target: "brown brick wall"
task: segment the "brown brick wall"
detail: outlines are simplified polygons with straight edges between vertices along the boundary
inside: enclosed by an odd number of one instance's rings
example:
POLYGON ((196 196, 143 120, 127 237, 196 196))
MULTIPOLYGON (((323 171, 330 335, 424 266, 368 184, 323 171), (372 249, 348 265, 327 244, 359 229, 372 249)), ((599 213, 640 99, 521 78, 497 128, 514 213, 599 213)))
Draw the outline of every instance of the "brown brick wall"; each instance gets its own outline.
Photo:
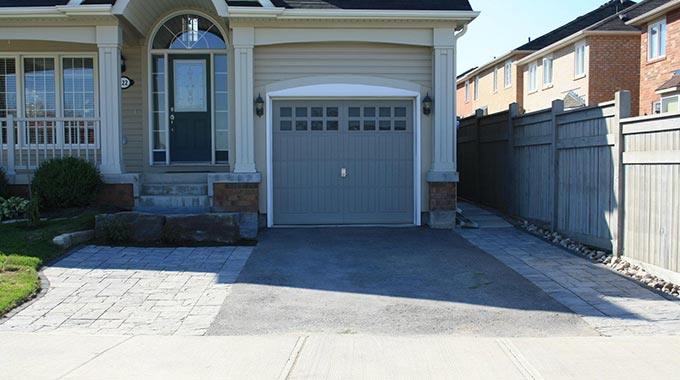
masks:
POLYGON ((648 25, 641 25, 643 33, 639 47, 640 77, 639 115, 653 114, 652 103, 661 99, 661 96, 656 94, 656 90, 665 82, 671 78, 673 71, 680 69, 680 10, 675 10, 670 12, 666 15, 667 31, 666 56, 652 61, 648 61, 648 36, 647 29, 648 25))
POLYGON ((627 90, 631 91, 632 103, 631 109, 634 116, 638 114, 639 105, 640 65, 638 54, 640 39, 640 35, 618 35, 610 36, 598 35, 588 37, 589 47, 589 61, 588 68, 589 74, 588 103, 591 105, 614 100, 616 91, 627 90))
POLYGON ((215 208, 225 212, 253 212, 257 213, 259 210, 259 184, 255 183, 214 183, 214 202, 215 208))
POLYGON ((447 182, 437 182, 435 183, 429 183, 429 211, 455 211, 457 206, 457 183, 447 182))
POLYGON ((130 209, 134 208, 134 192, 132 184, 104 184, 97 198, 97 204, 104 206, 112 206, 130 210, 130 209))
POLYGON ((30 193, 29 186, 27 185, 9 185, 7 189, 7 194, 10 198, 15 196, 20 197, 27 199, 31 198, 30 197, 30 193))

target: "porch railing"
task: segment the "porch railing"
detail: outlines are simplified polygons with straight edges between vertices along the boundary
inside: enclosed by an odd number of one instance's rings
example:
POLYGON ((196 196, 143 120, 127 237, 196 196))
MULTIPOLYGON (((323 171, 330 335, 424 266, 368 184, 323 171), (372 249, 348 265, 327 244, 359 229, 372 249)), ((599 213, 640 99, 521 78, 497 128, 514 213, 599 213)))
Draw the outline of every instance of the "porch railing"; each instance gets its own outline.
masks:
POLYGON ((18 171, 28 171, 36 169, 42 162, 50 159, 68 157, 77 157, 82 158, 97 165, 101 165, 100 136, 100 118, 20 118, 10 115, 5 118, 0 118, 0 166, 4 167, 8 174, 12 175, 18 171))

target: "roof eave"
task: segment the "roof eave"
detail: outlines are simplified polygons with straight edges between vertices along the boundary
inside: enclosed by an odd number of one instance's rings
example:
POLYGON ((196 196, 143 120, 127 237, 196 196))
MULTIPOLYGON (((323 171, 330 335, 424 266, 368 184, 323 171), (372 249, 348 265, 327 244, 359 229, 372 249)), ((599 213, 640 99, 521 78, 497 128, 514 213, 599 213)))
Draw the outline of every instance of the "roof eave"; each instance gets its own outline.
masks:
POLYGON ((80 5, 76 6, 70 5, 42 7, 14 7, 0 8, 0 18, 24 18, 47 17, 58 18, 72 16, 112 16, 112 6, 107 4, 99 5, 80 5))
POLYGON ((632 19, 626 22, 627 25, 640 25, 660 17, 664 14, 675 9, 680 8, 680 0, 674 0, 639 16, 632 19))
POLYGON ((582 30, 576 33, 575 33, 540 50, 536 51, 530 55, 522 59, 517 62, 518 65, 524 65, 543 56, 565 47, 579 40, 588 36, 607 35, 638 35, 642 33, 639 31, 604 31, 582 30))
POLYGON ((413 20, 436 21, 463 21, 470 22, 479 16, 480 12, 472 11, 424 11, 402 10, 370 10, 326 9, 290 9, 278 7, 265 7, 261 8, 245 7, 237 7, 229 6, 229 17, 236 18, 267 18, 283 20, 300 19, 369 20, 413 20))

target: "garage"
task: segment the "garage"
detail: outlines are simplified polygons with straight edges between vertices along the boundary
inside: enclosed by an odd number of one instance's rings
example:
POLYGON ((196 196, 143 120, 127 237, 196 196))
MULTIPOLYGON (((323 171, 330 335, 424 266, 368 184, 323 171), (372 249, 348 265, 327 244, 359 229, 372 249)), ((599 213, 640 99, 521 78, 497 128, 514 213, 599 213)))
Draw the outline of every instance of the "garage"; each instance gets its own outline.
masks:
POLYGON ((414 120, 412 100, 275 100, 272 105, 272 148, 273 220, 275 225, 343 225, 378 224, 413 224, 415 211, 414 186, 414 120))

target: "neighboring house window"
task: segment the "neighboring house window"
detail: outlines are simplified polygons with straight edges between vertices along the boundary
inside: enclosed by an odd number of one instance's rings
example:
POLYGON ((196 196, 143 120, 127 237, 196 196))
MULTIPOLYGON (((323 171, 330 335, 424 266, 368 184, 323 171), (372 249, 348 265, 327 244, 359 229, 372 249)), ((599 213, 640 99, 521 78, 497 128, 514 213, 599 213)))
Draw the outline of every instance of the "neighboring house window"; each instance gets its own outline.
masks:
POLYGON ((553 82, 553 57, 543 58, 543 86, 545 87, 551 85, 553 82))
POLYGON ((512 84, 512 61, 508 60, 505 64, 504 71, 504 86, 507 88, 511 86, 512 84))
POLYGON ((479 83, 480 79, 479 76, 476 76, 474 82, 474 100, 478 100, 479 98, 479 83))
POLYGON ((575 44, 575 68, 574 72, 576 77, 584 76, 586 72, 586 46, 585 41, 575 44))
POLYGON ((529 91, 532 92, 537 90, 537 64, 536 62, 529 64, 529 79, 528 77, 529 84, 528 82, 529 91))
POLYGON ((675 93, 675 95, 663 97, 661 101, 661 113, 676 113, 680 110, 679 107, 680 102, 679 95, 675 93))
POLYGON ((494 67, 493 78, 493 91, 496 92, 498 91, 498 68, 496 67, 494 67))
POLYGON ((649 25, 648 30, 648 59, 651 60, 662 57, 666 55, 666 22, 667 21, 663 20, 649 25))
POLYGON ((661 112, 661 102, 659 101, 655 101, 657 102, 653 102, 652 107, 653 113, 656 114, 660 114, 661 112))
POLYGON ((468 102, 470 101, 470 84, 469 80, 466 80, 465 85, 465 101, 468 102))

